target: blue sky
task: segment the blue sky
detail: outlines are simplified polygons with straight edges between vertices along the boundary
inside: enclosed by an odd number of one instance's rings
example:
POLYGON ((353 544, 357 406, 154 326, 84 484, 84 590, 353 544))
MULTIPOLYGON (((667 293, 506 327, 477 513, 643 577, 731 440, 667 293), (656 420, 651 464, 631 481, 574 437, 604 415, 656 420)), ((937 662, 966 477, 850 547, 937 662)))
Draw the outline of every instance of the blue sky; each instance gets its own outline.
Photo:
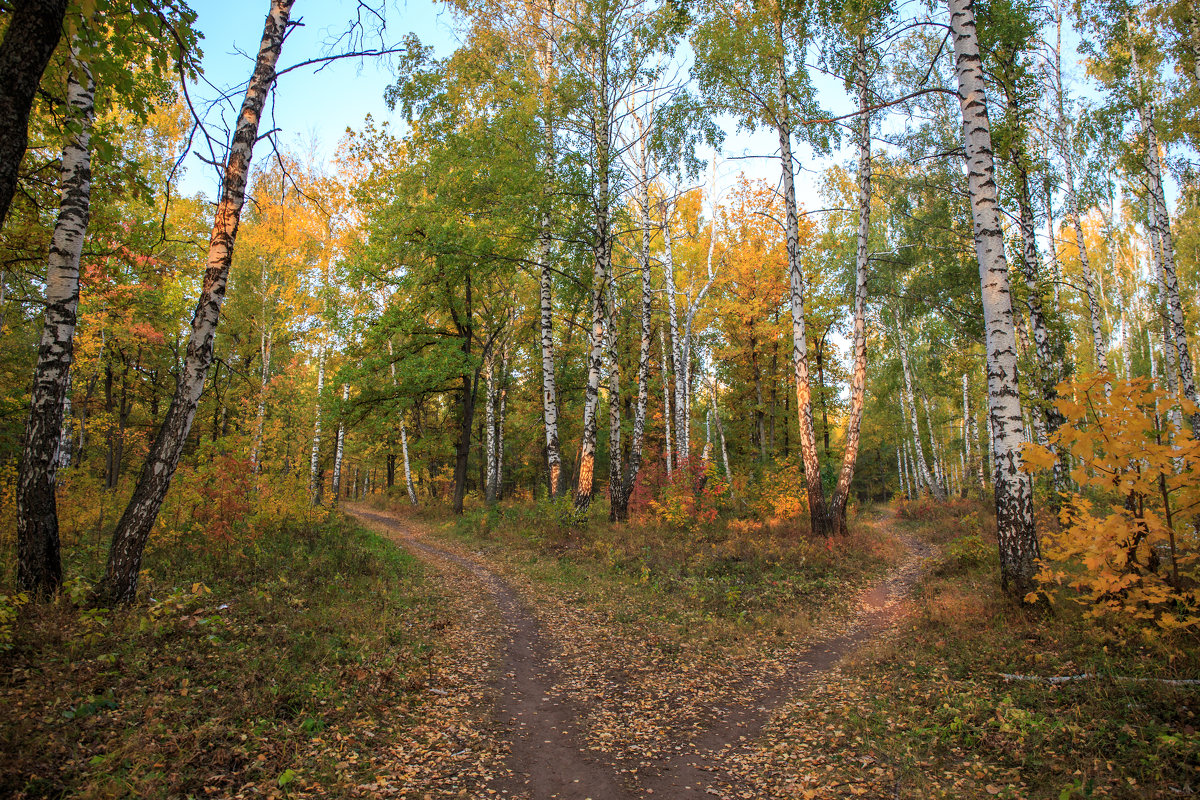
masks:
MULTIPOLYGON (((279 142, 300 153, 313 150, 320 159, 327 162, 347 128, 358 128, 369 113, 377 119, 393 119, 382 97, 393 76, 385 59, 375 59, 362 63, 350 60, 333 63, 318 73, 307 67, 282 77, 273 98, 273 121, 264 122, 280 129, 279 142)), ((204 69, 207 80, 221 89, 239 85, 248 78, 252 64, 248 55, 256 51, 268 0, 192 0, 199 30, 203 33, 204 69)), ((305 25, 290 35, 281 58, 281 67, 322 55, 356 12, 356 0, 299 0, 294 13, 305 25)), ((449 54, 457 44, 451 12, 442 4, 426 0, 388 0, 388 40, 397 41, 410 30, 440 55, 449 54)), ((776 182, 779 175, 778 163, 771 158, 778 148, 773 133, 736 134, 730 125, 723 154, 731 159, 720 162, 718 184, 723 188, 733 184, 739 172, 776 182), (750 153, 768 158, 745 158, 750 153)), ((211 196, 217 185, 214 170, 192 157, 182 187, 185 193, 202 192, 211 196)), ((814 173, 801 172, 796 183, 803 203, 810 207, 820 207, 814 173)), ((835 81, 829 81, 822 91, 833 96, 826 102, 837 108, 849 107, 835 81)), ((810 169, 822 169, 829 160, 813 161, 800 146, 797 153, 810 169)), ((212 98, 217 92, 203 85, 195 90, 197 97, 212 98)), ((232 120, 234 111, 231 104, 225 117, 232 120)))

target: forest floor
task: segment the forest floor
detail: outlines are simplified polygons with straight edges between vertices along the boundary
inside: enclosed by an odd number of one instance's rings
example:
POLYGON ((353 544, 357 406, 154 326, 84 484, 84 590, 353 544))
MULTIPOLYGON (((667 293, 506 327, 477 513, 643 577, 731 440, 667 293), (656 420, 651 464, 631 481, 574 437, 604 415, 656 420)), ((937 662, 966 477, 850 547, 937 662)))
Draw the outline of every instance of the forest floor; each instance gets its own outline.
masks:
MULTIPOLYGON (((505 768, 485 789, 513 797, 613 800, 654 795, 671 798, 760 797, 758 782, 744 766, 767 722, 793 695, 834 668, 842 658, 888 630, 905 612, 904 601, 932 550, 913 536, 899 535, 906 552, 898 564, 802 637, 771 642, 769 647, 716 648, 721 658, 665 659, 653 636, 642 638, 626 625, 611 623, 621 604, 609 609, 579 608, 579 596, 557 594, 477 551, 435 539, 421 522, 359 507, 349 512, 443 570, 461 570, 478 582, 500 610, 499 629, 481 629, 480 636, 498 641, 500 672, 496 716, 509 749, 505 768)), ((889 536, 890 513, 867 522, 882 539, 889 536)))
POLYGON ((1004 674, 1050 676, 1088 673, 1170 680, 1200 676, 1196 642, 1147 640, 1130 630, 1100 630, 1068 604, 1048 614, 1016 607, 998 592, 992 524, 981 502, 909 503, 860 510, 846 538, 813 540, 788 528, 719 519, 676 531, 651 523, 565 525, 551 507, 513 503, 455 518, 377 498, 313 526, 281 530, 235 547, 182 537, 148 552, 144 601, 124 610, 86 610, 74 603, 86 583, 77 580, 56 604, 23 608, 0 655, 0 797, 214 797, 593 798, 1145 798, 1194 796, 1200 784, 1199 689, 1147 680, 1009 681, 1004 674))

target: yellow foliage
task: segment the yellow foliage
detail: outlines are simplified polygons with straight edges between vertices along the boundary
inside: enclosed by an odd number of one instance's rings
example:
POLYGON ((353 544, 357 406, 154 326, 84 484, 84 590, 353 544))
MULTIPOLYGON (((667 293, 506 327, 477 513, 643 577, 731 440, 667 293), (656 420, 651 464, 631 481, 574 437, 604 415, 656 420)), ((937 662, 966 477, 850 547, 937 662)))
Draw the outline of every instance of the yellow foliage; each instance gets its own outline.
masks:
MULTIPOLYGON (((1200 560, 1197 556, 1197 512, 1200 508, 1200 482, 1196 473, 1200 460, 1200 446, 1185 422, 1177 425, 1171 421, 1189 418, 1197 410, 1190 402, 1154 388, 1146 379, 1118 380, 1110 374, 1099 374, 1060 384, 1058 406, 1067 422, 1051 439, 1051 446, 1069 458, 1071 479, 1079 488, 1065 498, 1060 514, 1062 530, 1045 541, 1040 579, 1043 593, 1050 595, 1056 586, 1071 590, 1090 616, 1132 619, 1147 630, 1200 630, 1200 560)), ((1024 454, 1028 469, 1048 469, 1057 460, 1054 451, 1029 443, 1024 454)))

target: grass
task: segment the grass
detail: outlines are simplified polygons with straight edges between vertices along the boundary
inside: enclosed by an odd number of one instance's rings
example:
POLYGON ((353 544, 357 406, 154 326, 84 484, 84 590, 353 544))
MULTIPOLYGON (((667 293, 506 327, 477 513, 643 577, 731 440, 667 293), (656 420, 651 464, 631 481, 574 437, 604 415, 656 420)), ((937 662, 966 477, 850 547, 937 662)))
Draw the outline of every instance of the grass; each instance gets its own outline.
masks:
POLYGON ((8 651, 0 654, 0 693, 6 710, 0 728, 0 797, 228 796, 243 791, 283 796, 313 785, 332 796, 348 795, 356 784, 372 780, 369 755, 380 748, 379 734, 411 726, 420 717, 421 690, 444 623, 444 601, 418 562, 391 544, 351 524, 337 520, 270 530, 245 546, 217 545, 189 535, 148 553, 144 603, 122 610, 82 610, 66 596, 54 604, 23 607, 8 651))
POLYGON ((844 744, 827 760, 829 778, 815 796, 839 796, 864 793, 899 797, 1136 798, 1191 796, 1200 788, 1200 725, 1196 717, 1200 688, 1099 680, 1056 684, 1004 680, 1000 673, 1047 676, 1092 673, 1146 677, 1193 678, 1200 674, 1195 641, 1146 637, 1134 628, 1100 627, 1068 599, 1048 612, 1019 607, 1000 594, 993 528, 983 505, 961 500, 943 508, 912 504, 901 509, 903 524, 915 534, 941 546, 941 555, 918 589, 915 614, 893 640, 861 655, 838 679, 792 709, 779 734, 791 740, 791 756, 802 758, 815 731, 844 744))
POLYGON ((735 640, 765 629, 796 635, 816 618, 844 607, 855 594, 849 590, 881 574, 898 557, 898 543, 868 525, 856 524, 847 538, 815 540, 792 524, 767 524, 724 517, 682 528, 667 525, 649 515, 621 524, 608 523, 606 506, 597 501, 584 521, 573 519, 568 500, 501 504, 490 509, 477 508, 450 520, 440 508, 426 508, 425 519, 444 535, 501 561, 536 587, 556 593, 572 604, 609 607, 615 623, 653 628, 656 637, 735 640))

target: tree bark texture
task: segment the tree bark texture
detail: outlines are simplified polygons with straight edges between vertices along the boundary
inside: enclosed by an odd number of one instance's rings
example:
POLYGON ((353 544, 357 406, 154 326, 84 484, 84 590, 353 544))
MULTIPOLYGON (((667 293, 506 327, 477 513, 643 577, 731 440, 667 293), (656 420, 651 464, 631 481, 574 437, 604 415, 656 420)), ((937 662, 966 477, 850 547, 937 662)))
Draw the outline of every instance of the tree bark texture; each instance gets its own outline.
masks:
POLYGON ((1017 352, 1009 278, 1000 219, 984 78, 972 0, 948 0, 968 170, 968 189, 972 213, 975 247, 979 263, 985 328, 990 419, 992 424, 996 507, 1002 584, 1018 599, 1035 589, 1034 577, 1040 550, 1034 519, 1031 484, 1021 470, 1022 416, 1017 368, 1017 352))
POLYGON ((31 404, 17 486, 17 537, 18 579, 21 587, 39 596, 48 596, 60 587, 62 576, 55 488, 56 468, 62 442, 79 297, 80 258, 90 214, 91 171, 90 140, 94 109, 94 84, 88 66, 72 57, 72 72, 68 79, 69 130, 63 148, 60 175, 60 205, 48 257, 45 298, 46 305, 31 398, 31 404))
POLYGON ((295 0, 271 0, 254 68, 239 115, 227 160, 209 248, 207 265, 184 360, 173 399, 151 447, 133 494, 114 532, 105 574, 93 591, 97 602, 129 602, 135 595, 143 551, 175 471, 193 421, 213 354, 215 335, 224 298, 245 195, 247 178, 266 97, 275 79, 276 66, 295 0))
POLYGON ((5 222, 17 186, 19 171, 28 144, 28 124, 31 107, 43 74, 62 36, 63 20, 69 3, 65 0, 15 0, 4 39, 0 44, 0 227, 5 222))

